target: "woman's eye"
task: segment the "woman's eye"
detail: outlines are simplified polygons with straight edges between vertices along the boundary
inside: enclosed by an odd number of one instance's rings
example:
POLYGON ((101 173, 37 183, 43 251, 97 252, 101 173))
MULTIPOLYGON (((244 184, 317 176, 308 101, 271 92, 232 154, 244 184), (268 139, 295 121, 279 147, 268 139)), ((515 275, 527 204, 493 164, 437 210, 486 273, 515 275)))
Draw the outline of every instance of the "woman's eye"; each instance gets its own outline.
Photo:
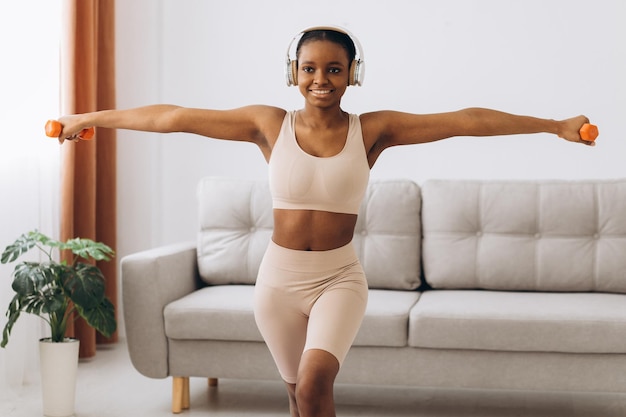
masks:
POLYGON ((331 73, 340 73, 341 71, 341 69, 339 68, 330 68, 329 71, 331 73))
POLYGON ((306 67, 306 66, 302 68, 303 71, 307 73, 311 73, 315 71, 314 70, 312 67, 306 67))

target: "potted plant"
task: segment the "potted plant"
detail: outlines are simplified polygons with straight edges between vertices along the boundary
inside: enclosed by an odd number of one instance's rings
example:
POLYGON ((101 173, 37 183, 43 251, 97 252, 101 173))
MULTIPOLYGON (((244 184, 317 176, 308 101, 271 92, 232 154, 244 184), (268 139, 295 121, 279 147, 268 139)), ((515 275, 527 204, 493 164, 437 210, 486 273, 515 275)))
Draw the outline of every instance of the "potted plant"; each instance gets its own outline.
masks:
POLYGON ((65 242, 54 240, 35 230, 18 237, 13 243, 6 247, 0 258, 2 264, 13 262, 35 247, 44 255, 42 261, 24 261, 16 265, 13 274, 12 289, 16 292, 6 312, 8 320, 3 331, 0 346, 5 347, 8 342, 11 331, 22 312, 37 315, 47 322, 50 328, 51 338, 40 339, 40 346, 44 416, 69 416, 74 414, 74 399, 76 370, 78 362, 78 340, 66 338, 66 330, 69 320, 76 316, 80 316, 100 333, 108 337, 116 330, 115 308, 105 294, 105 278, 97 266, 84 262, 92 259, 97 261, 108 260, 114 255, 114 251, 105 244, 82 238, 69 239, 65 242), (59 262, 54 260, 55 250, 72 252, 72 260, 59 262), (63 357, 67 358, 70 364, 62 364, 63 357))

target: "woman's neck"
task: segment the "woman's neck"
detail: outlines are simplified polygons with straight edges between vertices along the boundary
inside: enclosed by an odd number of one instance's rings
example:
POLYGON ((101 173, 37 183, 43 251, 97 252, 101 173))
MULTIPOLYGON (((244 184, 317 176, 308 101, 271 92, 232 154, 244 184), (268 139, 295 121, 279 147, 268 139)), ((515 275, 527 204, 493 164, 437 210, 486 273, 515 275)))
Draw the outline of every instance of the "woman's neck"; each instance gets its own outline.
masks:
POLYGON ((310 126, 325 127, 329 127, 344 123, 348 117, 348 113, 344 112, 339 106, 327 109, 309 106, 306 106, 297 112, 297 115, 303 123, 310 126))

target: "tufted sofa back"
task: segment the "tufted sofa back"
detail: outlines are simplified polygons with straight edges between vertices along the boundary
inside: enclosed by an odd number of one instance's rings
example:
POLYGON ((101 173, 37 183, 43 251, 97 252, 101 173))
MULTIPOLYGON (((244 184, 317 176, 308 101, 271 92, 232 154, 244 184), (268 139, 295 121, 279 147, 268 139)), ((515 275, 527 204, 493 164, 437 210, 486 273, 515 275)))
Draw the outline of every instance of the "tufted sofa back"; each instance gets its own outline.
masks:
POLYGON ((586 181, 497 181, 491 182, 444 180, 431 180, 422 184, 423 260, 425 279, 433 288, 450 289, 465 289, 626 292, 626 180, 586 181))
MULTIPOLYGON (((199 272, 202 279, 209 285, 231 284, 254 284, 265 249, 271 237, 273 224, 272 203, 267 181, 226 178, 207 177, 202 179, 198 187, 199 215, 200 228, 197 248, 199 272)), ((354 245, 367 277, 370 288, 411 290, 419 287, 421 274, 420 262, 421 230, 420 216, 421 204, 420 189, 414 182, 406 180, 372 181, 367 189, 355 230, 354 245)))

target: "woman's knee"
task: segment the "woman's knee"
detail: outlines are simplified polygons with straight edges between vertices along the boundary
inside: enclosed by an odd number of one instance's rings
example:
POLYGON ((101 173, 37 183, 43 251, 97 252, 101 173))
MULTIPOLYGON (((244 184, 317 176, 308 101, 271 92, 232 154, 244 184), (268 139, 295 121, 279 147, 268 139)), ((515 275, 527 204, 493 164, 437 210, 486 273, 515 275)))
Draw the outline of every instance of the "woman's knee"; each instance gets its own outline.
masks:
POLYGON ((334 379, 323 375, 313 375, 309 374, 298 379, 296 386, 295 394, 296 400, 299 404, 303 402, 314 401, 331 393, 332 393, 334 383, 334 379))
POLYGON ((313 349, 305 352, 298 372, 298 377, 296 385, 296 400, 298 404, 316 402, 323 398, 328 397, 332 398, 333 388, 335 379, 339 370, 339 364, 337 360, 333 355, 326 351, 313 349))

